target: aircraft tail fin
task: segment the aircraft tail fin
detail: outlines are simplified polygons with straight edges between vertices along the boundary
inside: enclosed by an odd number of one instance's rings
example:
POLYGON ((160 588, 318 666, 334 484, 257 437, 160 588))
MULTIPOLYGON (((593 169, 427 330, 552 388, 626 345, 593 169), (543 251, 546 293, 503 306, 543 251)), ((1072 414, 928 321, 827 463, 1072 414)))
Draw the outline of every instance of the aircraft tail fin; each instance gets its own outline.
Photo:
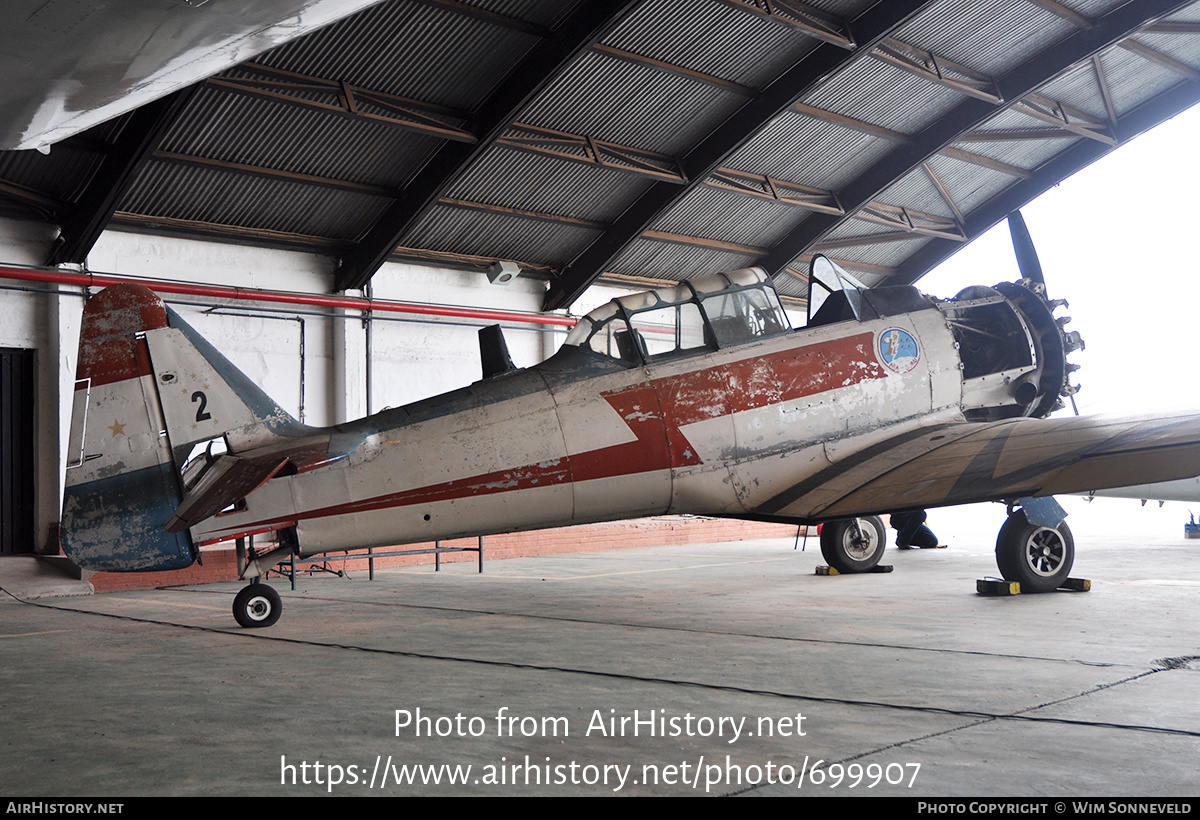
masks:
POLYGON ((187 528, 179 526, 178 510, 197 506, 188 488, 196 486, 218 460, 212 450, 249 450, 279 440, 279 436, 303 436, 309 429, 298 423, 175 314, 152 291, 138 285, 124 284, 107 288, 86 303, 83 317, 61 527, 63 549, 74 562, 88 570, 135 571, 176 569, 190 565, 198 554, 187 528))

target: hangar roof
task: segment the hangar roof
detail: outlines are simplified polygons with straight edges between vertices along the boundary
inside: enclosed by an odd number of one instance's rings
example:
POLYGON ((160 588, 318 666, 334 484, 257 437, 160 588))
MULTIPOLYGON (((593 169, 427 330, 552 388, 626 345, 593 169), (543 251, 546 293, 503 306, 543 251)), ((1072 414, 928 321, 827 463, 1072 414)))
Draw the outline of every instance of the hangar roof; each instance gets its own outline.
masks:
POLYGON ((806 0, 575 0, 388 0, 259 55, 210 78, 55 145, 50 152, 0 151, 0 208, 62 226, 48 263, 82 262, 104 226, 316 251, 338 260, 330 289, 361 288, 388 258, 478 269, 503 258, 548 281, 546 308, 566 308, 598 277, 653 284, 752 265, 765 266, 783 295, 805 298, 807 260, 816 252, 828 253, 870 285, 913 281, 1008 214, 1073 172, 1200 100, 1200 3, 1195 0, 806 0))

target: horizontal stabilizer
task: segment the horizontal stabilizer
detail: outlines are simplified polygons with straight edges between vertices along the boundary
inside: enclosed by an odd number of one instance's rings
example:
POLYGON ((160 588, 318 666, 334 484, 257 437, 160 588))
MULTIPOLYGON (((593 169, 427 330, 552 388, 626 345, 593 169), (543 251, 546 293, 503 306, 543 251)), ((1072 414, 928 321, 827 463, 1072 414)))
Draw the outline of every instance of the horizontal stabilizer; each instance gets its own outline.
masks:
POLYGON ((172 515, 165 528, 166 532, 173 533, 186 529, 208 518, 244 498, 282 468, 288 459, 277 455, 256 459, 248 459, 227 453, 216 458, 172 515))
POLYGON ((172 516, 165 529, 169 532, 177 532, 195 525, 243 499, 289 464, 291 472, 303 472, 345 458, 365 440, 367 434, 319 433, 314 435, 299 437, 279 437, 272 443, 239 453, 225 453, 215 458, 206 468, 172 516))

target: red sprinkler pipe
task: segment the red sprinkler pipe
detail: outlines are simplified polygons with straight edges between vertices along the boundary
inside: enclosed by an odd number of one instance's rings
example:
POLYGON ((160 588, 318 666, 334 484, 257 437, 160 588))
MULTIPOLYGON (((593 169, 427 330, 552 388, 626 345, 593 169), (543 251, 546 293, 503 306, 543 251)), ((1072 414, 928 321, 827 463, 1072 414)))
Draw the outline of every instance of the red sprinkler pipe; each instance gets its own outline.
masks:
POLYGON ((524 323, 573 327, 579 320, 566 316, 413 303, 344 296, 336 296, 229 286, 205 285, 104 274, 71 272, 53 269, 0 265, 0 278, 88 287, 103 287, 123 283, 140 284, 160 294, 186 295, 284 304, 345 308, 350 309, 484 320, 496 322, 524 323))

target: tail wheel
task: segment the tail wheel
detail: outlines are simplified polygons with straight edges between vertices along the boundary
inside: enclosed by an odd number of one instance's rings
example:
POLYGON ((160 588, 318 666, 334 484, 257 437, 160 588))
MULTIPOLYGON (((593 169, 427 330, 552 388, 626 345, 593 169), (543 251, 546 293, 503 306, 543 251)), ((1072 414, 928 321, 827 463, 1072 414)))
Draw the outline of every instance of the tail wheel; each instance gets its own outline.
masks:
POLYGON ((882 520, 876 515, 850 519, 842 519, 826 522, 821 529, 820 540, 822 554, 828 565, 842 573, 864 573, 875 567, 883 556, 886 545, 886 530, 882 520))
POLYGON ((1053 528, 1033 524, 1028 521, 1023 510, 1011 514, 1000 530, 996 546, 997 565, 1004 580, 1020 582, 1022 592, 1046 592, 1055 590, 1065 583, 1073 566, 1074 552, 1073 536, 1065 521, 1053 528))
POLYGON ((259 628, 272 626, 278 621, 282 613, 282 603, 278 592, 268 584, 256 583, 244 587, 235 598, 233 606, 233 614, 238 624, 245 628, 259 628))

